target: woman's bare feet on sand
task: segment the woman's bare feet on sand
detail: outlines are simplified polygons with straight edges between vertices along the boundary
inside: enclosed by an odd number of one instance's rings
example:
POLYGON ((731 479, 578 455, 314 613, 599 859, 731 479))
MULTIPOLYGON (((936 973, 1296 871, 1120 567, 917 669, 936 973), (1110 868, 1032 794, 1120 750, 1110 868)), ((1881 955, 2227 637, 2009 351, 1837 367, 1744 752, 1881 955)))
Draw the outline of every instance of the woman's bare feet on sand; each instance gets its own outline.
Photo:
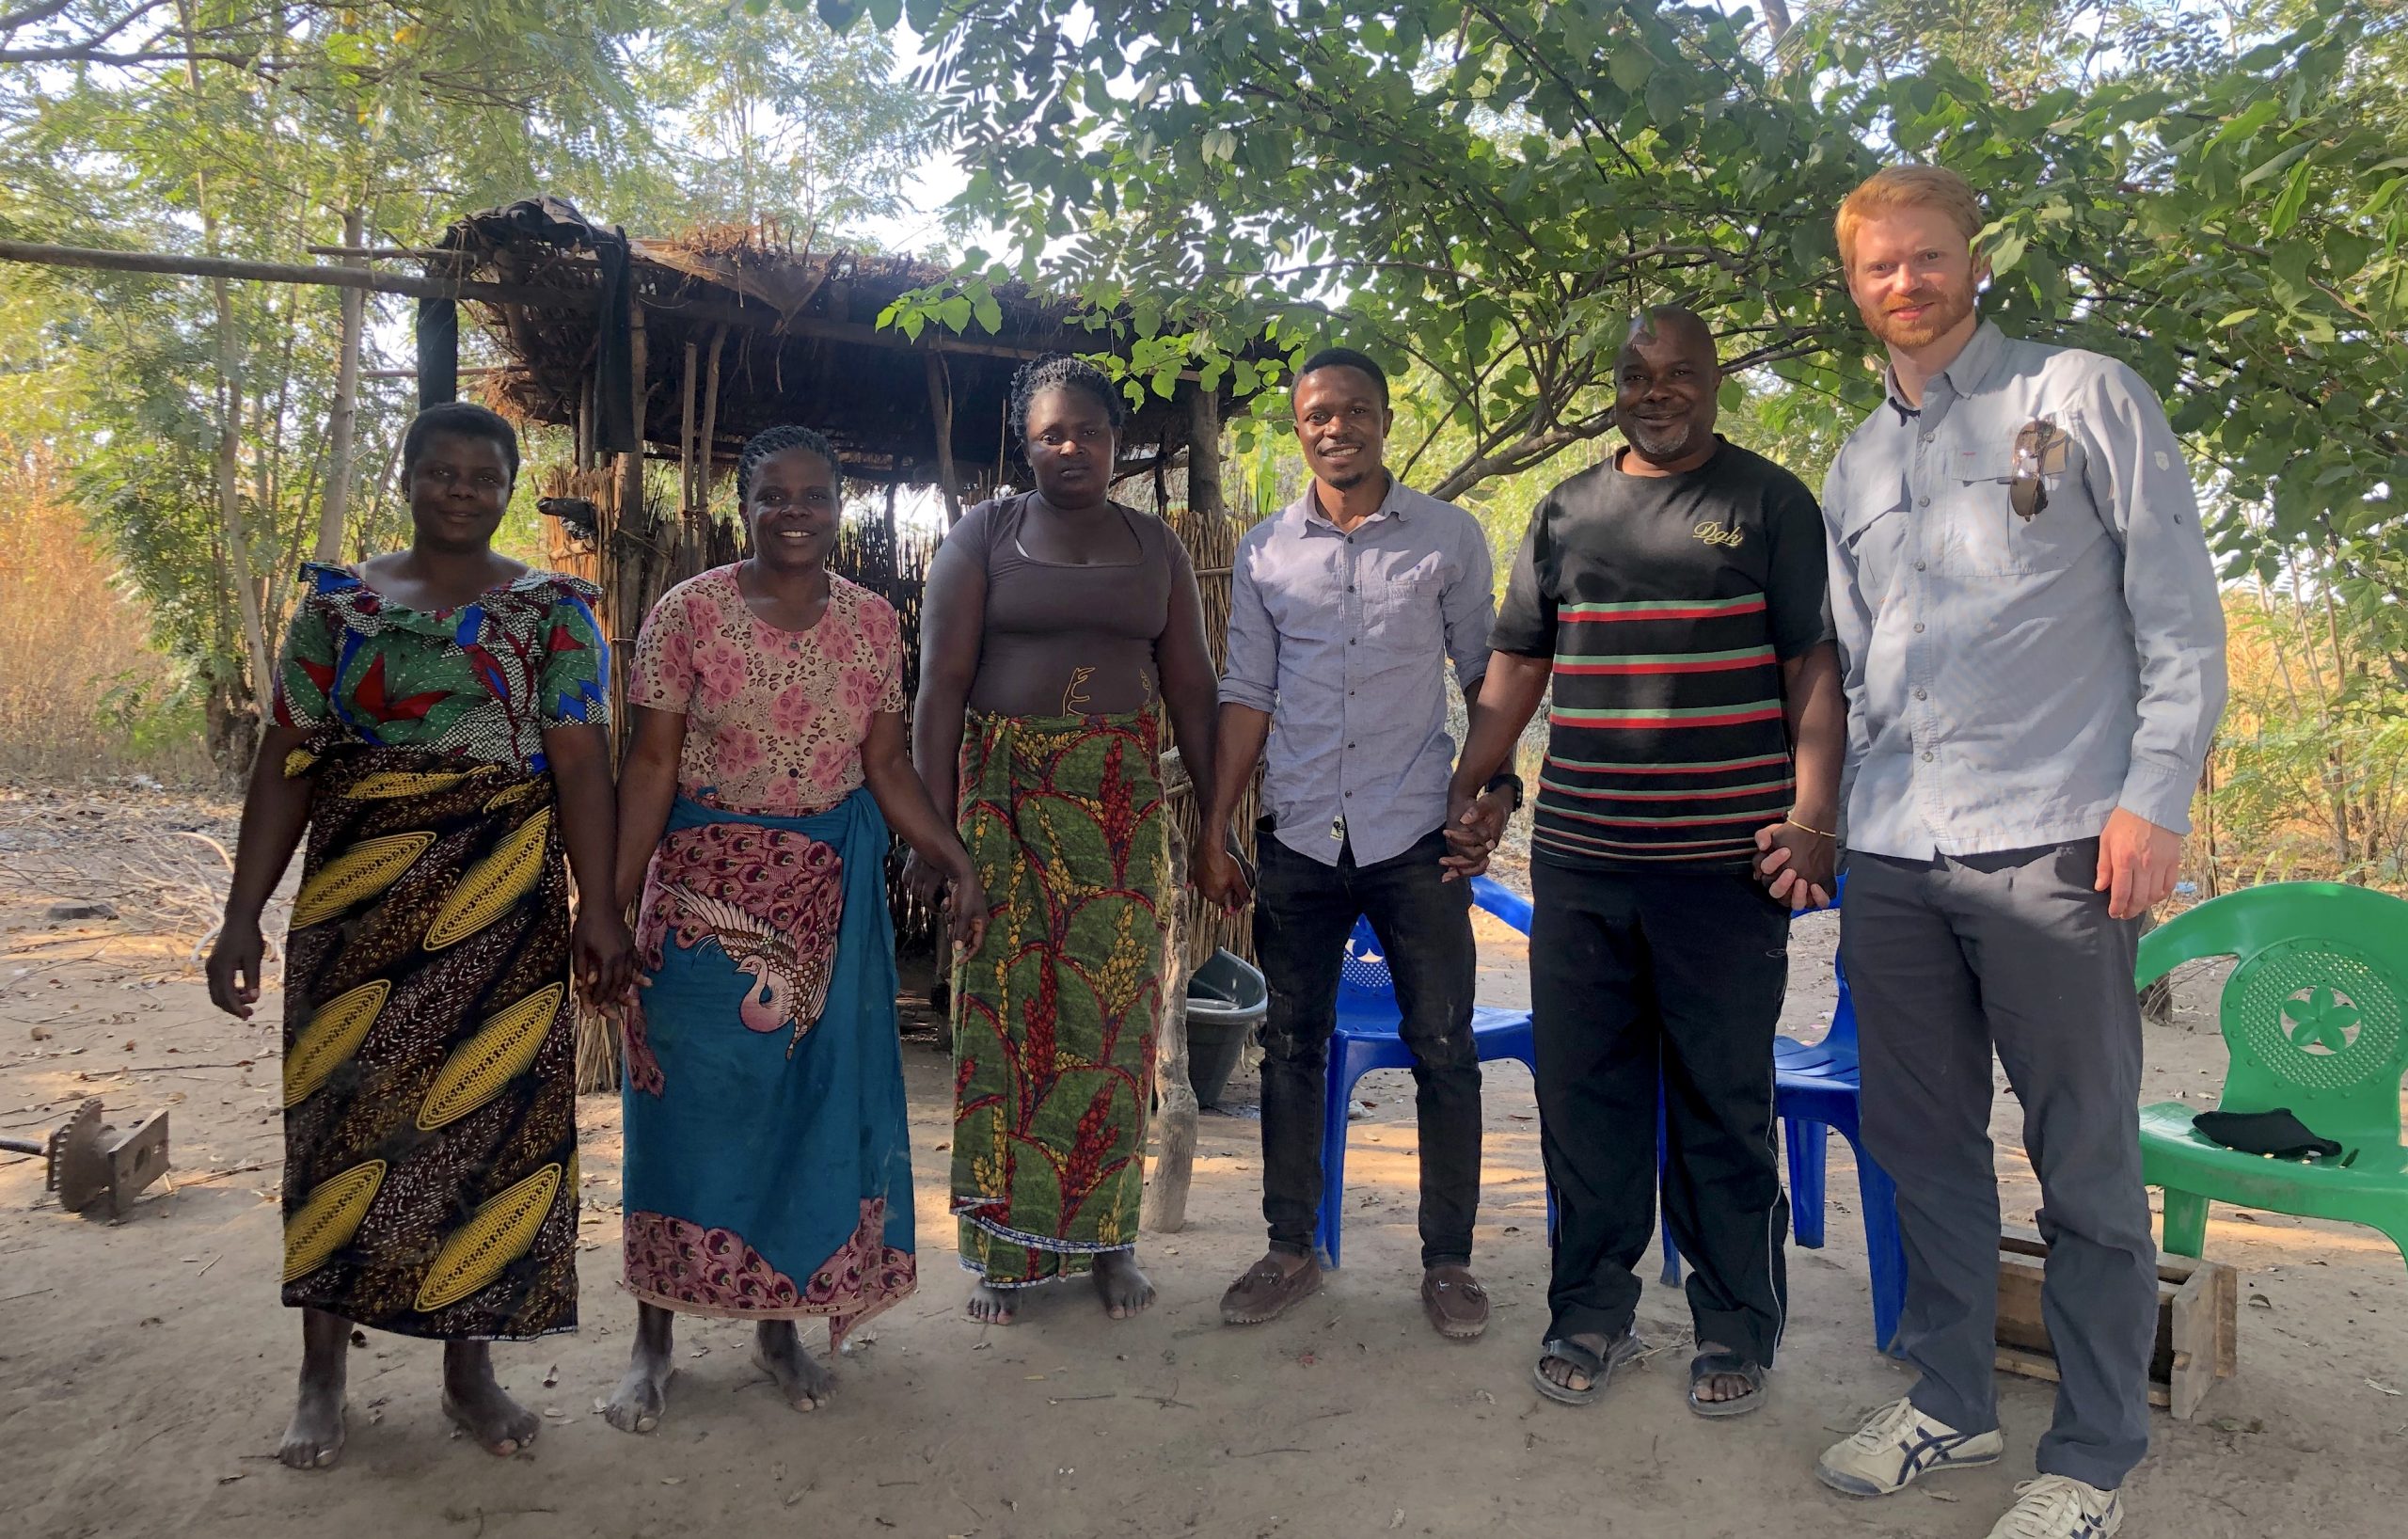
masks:
POLYGON ((653 1432, 664 1413, 666 1390, 674 1372, 672 1357, 674 1321, 671 1310, 647 1303, 640 1303, 638 1326, 626 1373, 605 1404, 603 1415, 610 1425, 625 1432, 640 1434, 653 1432))
POLYGON ((780 1390, 796 1411, 808 1412, 816 1410, 832 1401, 835 1385, 832 1375, 803 1348, 794 1321, 763 1321, 758 1326, 753 1362, 775 1379, 780 1390))
POLYGON ((350 1322, 324 1311, 307 1309, 304 1312, 305 1351, 297 1404, 277 1454, 280 1463, 297 1469, 324 1469, 337 1464, 345 1441, 344 1408, 350 1322))
POLYGON ((1098 1257, 1092 1269, 1094 1284, 1109 1317, 1115 1320, 1128 1319, 1149 1308, 1155 1301, 1155 1289, 1138 1267, 1133 1251, 1114 1251, 1098 1257))
POLYGON ((494 1378, 488 1343, 481 1341, 451 1341, 445 1346, 443 1408, 446 1415, 465 1433, 496 1456, 507 1457, 525 1451, 533 1441, 541 1426, 540 1420, 510 1398, 494 1378))
POLYGON ((982 1324, 1006 1325, 1013 1324, 1017 1317, 1017 1305, 1012 1291, 999 1289, 982 1281, 974 1287, 966 1307, 966 1312, 970 1318, 982 1324))

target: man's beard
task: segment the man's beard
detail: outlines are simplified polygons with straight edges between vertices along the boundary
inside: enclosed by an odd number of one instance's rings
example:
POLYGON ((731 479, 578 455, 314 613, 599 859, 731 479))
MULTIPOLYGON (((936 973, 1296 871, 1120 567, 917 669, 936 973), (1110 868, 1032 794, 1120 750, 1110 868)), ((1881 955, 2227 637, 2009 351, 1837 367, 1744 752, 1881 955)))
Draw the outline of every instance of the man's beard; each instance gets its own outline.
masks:
POLYGON ((1350 491, 1367 482, 1381 469, 1378 464, 1363 465, 1359 461, 1352 470, 1322 473, 1321 478, 1326 484, 1339 491, 1350 491))
POLYGON ((1961 289, 1919 291, 1909 298, 1924 303, 1925 313, 1911 321, 1898 319, 1884 309, 1860 305, 1860 310, 1875 337, 1889 346, 1910 349, 1927 346, 1958 325, 1974 309, 1975 293, 1970 277, 1961 289))
POLYGON ((1706 436, 1693 419, 1665 428, 1654 428, 1634 418, 1624 420, 1623 426, 1627 442, 1648 461, 1660 465, 1685 458, 1703 447, 1706 436))

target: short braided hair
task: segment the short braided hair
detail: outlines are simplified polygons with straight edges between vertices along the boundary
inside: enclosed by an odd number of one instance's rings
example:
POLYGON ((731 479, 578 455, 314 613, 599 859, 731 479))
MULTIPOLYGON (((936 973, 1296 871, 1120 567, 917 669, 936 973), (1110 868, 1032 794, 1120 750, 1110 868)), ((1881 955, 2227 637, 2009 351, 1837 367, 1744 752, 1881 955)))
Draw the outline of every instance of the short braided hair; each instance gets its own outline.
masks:
POLYGON ((841 476, 841 463, 830 440, 818 432, 800 425, 786 424, 768 428, 747 439, 737 463, 737 487, 740 506, 749 503, 750 489, 758 467, 775 454, 800 449, 821 457, 833 472, 841 476))
POLYGON ((1107 375, 1097 366, 1074 356, 1054 354, 1023 364, 1012 377, 1008 408, 1015 434, 1025 444, 1028 415, 1036 396, 1050 389, 1064 389, 1086 392, 1106 408, 1109 423, 1117 434, 1126 420, 1126 404, 1107 375))
POLYGON ((407 486, 418 464, 434 437, 453 436, 486 439, 499 446, 514 485, 519 469, 521 454, 518 437, 511 422, 495 412, 477 404, 457 401, 434 405, 417 413, 405 429, 401 452, 401 480, 407 486))

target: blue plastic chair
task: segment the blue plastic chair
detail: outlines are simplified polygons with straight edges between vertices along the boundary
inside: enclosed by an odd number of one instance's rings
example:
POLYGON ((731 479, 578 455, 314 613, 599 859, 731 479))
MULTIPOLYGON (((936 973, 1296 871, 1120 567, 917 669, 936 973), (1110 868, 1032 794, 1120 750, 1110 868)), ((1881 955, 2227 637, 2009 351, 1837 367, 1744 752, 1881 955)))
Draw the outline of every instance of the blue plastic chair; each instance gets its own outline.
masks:
MULTIPOLYGON (((1348 944, 1338 998, 1336 1026, 1330 1045, 1322 1155, 1323 1192, 1315 1234, 1322 1265, 1334 1270, 1339 1264, 1346 1150, 1353 1089, 1363 1074, 1374 1069, 1411 1067, 1414 1055, 1399 1035, 1402 1018, 1388 970, 1369 922, 1359 919, 1348 944)), ((1533 1027, 1529 1012, 1475 1007, 1472 1027, 1479 1060, 1516 1059, 1535 1071, 1533 1027)), ((1527 936, 1530 924, 1530 902, 1482 876, 1472 880, 1473 902, 1527 936)), ((1552 1233, 1554 1208, 1551 1190, 1548 1195, 1548 1225, 1552 1233)))

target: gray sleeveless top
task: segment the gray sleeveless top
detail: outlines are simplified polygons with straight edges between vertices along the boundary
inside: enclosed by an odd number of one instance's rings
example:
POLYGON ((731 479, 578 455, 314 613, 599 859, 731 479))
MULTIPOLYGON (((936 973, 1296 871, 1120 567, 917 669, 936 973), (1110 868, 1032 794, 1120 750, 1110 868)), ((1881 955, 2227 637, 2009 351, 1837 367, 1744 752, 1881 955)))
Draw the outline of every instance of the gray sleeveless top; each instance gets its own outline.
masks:
POLYGON ((987 501, 970 510, 945 538, 980 562, 988 579, 980 662, 970 694, 971 708, 992 715, 1049 717, 1127 713, 1148 707, 1160 698, 1153 647, 1168 626, 1176 536, 1158 517, 1111 503, 1134 539, 1134 560, 1085 565, 1044 561, 1031 556, 1020 536, 1038 496, 1031 493, 987 501))

